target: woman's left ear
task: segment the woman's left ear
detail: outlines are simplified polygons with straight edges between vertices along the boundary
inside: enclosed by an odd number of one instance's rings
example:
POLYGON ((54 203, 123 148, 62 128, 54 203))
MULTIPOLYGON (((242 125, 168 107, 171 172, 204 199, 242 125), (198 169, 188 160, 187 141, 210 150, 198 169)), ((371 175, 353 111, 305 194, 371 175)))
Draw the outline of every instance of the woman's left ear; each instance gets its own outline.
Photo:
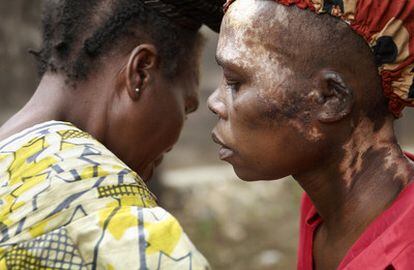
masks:
POLYGON ((351 113, 354 103, 354 94, 352 89, 348 85, 340 73, 330 70, 322 70, 316 77, 316 83, 317 87, 316 91, 318 96, 319 96, 318 101, 319 104, 317 118, 321 123, 329 123, 336 122, 346 117, 351 113))
POLYGON ((151 72, 153 69, 158 67, 158 55, 155 46, 148 44, 141 44, 135 48, 131 53, 129 59, 126 69, 126 85, 129 96, 134 100, 138 100, 142 93, 147 90, 152 80, 153 72, 151 72))

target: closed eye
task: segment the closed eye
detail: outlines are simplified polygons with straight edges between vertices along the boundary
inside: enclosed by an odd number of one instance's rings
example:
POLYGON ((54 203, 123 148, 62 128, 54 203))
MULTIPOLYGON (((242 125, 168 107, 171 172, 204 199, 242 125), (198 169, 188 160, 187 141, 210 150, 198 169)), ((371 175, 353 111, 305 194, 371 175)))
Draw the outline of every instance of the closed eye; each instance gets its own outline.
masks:
POLYGON ((230 89, 233 93, 237 93, 239 91, 241 83, 237 81, 226 81, 226 84, 229 90, 230 89))

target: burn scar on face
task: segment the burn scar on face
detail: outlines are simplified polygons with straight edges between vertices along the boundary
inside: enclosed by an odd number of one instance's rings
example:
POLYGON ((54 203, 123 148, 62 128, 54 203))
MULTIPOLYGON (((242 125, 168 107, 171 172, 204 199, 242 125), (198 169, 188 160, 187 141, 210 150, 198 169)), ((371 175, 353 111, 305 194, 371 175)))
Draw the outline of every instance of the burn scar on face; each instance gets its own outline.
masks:
MULTIPOLYGON (((287 65, 285 56, 280 47, 288 46, 283 40, 283 33, 279 32, 281 28, 286 29, 289 25, 289 15, 286 7, 271 2, 250 0, 235 1, 224 18, 222 30, 218 44, 217 57, 224 69, 234 66, 248 74, 245 78, 242 86, 246 89, 254 89, 258 100, 261 105, 258 109, 262 117, 261 121, 270 125, 279 123, 278 119, 283 118, 307 140, 314 142, 323 139, 323 135, 316 127, 311 125, 310 120, 311 112, 305 108, 303 101, 311 99, 305 86, 291 91, 294 87, 292 82, 296 76, 289 65, 287 65)), ((237 109, 237 101, 234 105, 237 109)))
POLYGON ((276 66, 278 62, 276 61, 277 53, 271 52, 266 44, 272 44, 273 40, 269 38, 274 35, 271 30, 283 24, 286 28, 288 24, 287 15, 287 11, 278 5, 272 5, 273 12, 269 12, 268 8, 270 4, 265 1, 249 0, 237 1, 231 6, 223 21, 223 26, 218 45, 218 55, 223 58, 228 62, 234 63, 246 68, 252 68, 252 64, 259 63, 266 66, 270 70, 281 69, 280 72, 288 72, 287 68, 276 66), (276 17, 274 13, 275 8, 278 12, 276 17))
POLYGON ((392 147, 395 142, 393 130, 392 126, 385 125, 380 129, 376 131, 375 123, 368 119, 363 119, 356 127, 349 141, 343 146, 344 156, 340 165, 340 170, 343 176, 346 187, 351 188, 357 178, 363 177, 364 173, 375 173, 375 169, 385 171, 389 174, 388 176, 396 181, 400 181, 402 185, 407 184, 410 179, 406 172, 410 171, 403 167, 404 162, 401 162, 402 153, 399 148, 392 147), (375 162, 375 159, 381 162, 374 168, 366 168, 375 162))
POLYGON ((246 79, 251 83, 259 82, 262 85, 254 85, 254 88, 258 89, 258 97, 270 103, 276 102, 284 92, 278 90, 286 80, 289 77, 293 74, 290 68, 283 65, 279 59, 278 51, 270 50, 266 44, 274 42, 267 37, 274 35, 271 30, 283 21, 286 25, 286 21, 283 16, 287 16, 286 11, 282 9, 277 5, 273 8, 281 9, 280 13, 283 17, 273 16, 268 20, 264 20, 262 15, 266 10, 264 6, 266 2, 249 0, 243 1, 236 1, 232 6, 224 18, 222 32, 218 44, 217 57, 226 63, 230 63, 235 66, 247 71, 250 77, 246 79))
POLYGON ((306 140, 310 142, 317 142, 323 140, 326 136, 320 131, 319 127, 315 126, 312 120, 314 112, 312 111, 315 100, 313 93, 299 87, 296 89, 297 85, 293 82, 292 83, 288 78, 285 85, 280 84, 278 91, 268 92, 262 91, 258 93, 258 99, 261 103, 263 108, 263 118, 271 121, 277 124, 281 120, 286 120, 289 125, 306 140))
POLYGON ((297 132, 301 134, 303 138, 310 142, 318 142, 324 139, 324 135, 317 127, 312 125, 305 122, 301 119, 295 119, 290 121, 291 126, 293 126, 297 131, 297 132))

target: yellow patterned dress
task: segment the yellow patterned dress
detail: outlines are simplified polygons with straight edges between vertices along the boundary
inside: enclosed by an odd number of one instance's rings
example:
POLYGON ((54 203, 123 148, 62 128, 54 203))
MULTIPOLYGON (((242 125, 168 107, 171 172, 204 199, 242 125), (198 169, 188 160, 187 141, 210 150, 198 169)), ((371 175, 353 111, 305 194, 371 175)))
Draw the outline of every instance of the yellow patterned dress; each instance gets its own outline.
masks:
POLYGON ((157 205, 155 200, 140 177, 91 136, 68 123, 52 121, 34 126, 0 142, 0 269, 120 269, 124 270, 169 269, 190 270, 209 269, 208 263, 192 244, 175 218, 157 205))

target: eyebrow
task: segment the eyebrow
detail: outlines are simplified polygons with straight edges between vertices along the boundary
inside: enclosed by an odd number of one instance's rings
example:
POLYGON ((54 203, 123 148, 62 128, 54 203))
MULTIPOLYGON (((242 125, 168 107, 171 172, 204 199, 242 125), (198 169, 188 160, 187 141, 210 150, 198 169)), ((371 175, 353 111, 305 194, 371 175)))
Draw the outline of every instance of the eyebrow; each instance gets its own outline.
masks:
POLYGON ((243 73, 243 69, 238 65, 233 62, 229 61, 217 54, 216 54, 215 58, 218 65, 222 67, 238 73, 243 73))
POLYGON ((218 55, 216 53, 215 58, 215 59, 217 63, 219 66, 223 66, 223 65, 225 61, 222 61, 225 59, 223 59, 218 55))

